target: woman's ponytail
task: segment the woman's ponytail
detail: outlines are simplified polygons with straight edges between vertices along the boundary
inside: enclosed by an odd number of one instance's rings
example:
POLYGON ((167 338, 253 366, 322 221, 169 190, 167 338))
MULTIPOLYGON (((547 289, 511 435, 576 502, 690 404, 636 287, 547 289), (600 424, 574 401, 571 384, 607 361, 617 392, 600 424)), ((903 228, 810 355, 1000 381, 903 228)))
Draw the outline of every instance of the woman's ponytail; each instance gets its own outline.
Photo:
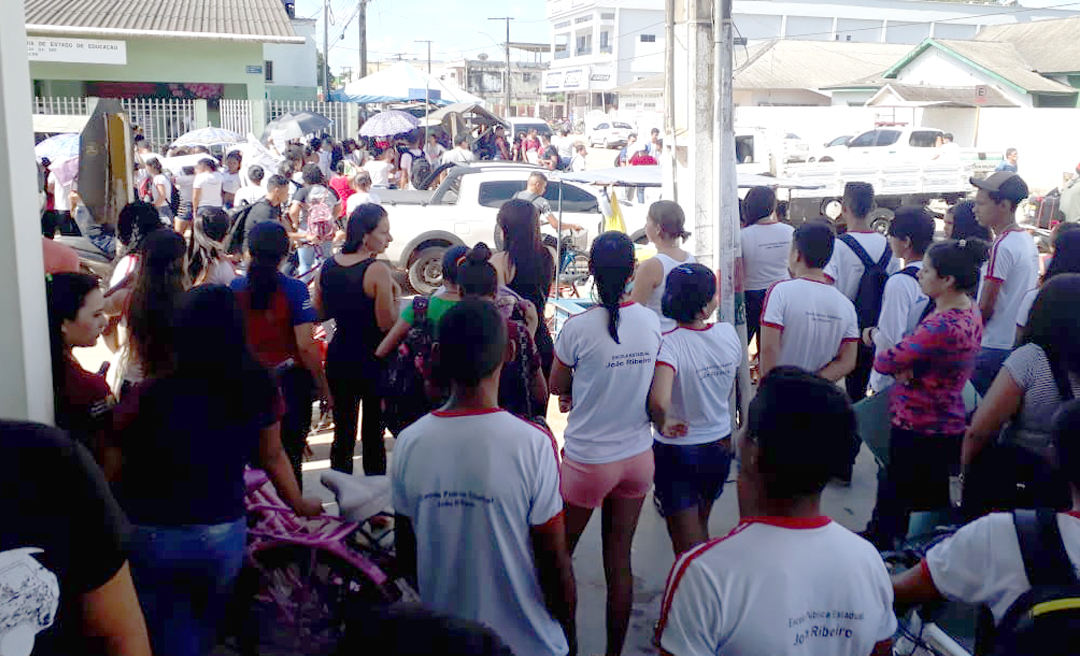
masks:
POLYGON ((620 343, 618 333, 620 300, 625 292, 626 285, 633 273, 635 260, 633 244, 626 234, 619 232, 606 232, 598 237, 593 243, 590 254, 590 269, 595 279, 601 304, 608 312, 608 331, 615 343, 620 343))

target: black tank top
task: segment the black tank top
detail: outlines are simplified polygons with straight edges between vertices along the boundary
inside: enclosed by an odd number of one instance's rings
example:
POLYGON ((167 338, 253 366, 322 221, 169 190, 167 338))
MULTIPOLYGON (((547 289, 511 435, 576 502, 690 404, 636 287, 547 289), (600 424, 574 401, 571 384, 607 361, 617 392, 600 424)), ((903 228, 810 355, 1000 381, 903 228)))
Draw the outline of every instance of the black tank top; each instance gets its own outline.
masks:
POLYGON ((374 352, 384 336, 378 325, 375 314, 375 300, 365 293, 363 285, 365 275, 370 265, 377 260, 370 258, 350 266, 342 266, 334 257, 325 262, 320 277, 322 303, 327 318, 335 319, 336 327, 327 355, 328 360, 347 361, 363 364, 374 361, 374 352))

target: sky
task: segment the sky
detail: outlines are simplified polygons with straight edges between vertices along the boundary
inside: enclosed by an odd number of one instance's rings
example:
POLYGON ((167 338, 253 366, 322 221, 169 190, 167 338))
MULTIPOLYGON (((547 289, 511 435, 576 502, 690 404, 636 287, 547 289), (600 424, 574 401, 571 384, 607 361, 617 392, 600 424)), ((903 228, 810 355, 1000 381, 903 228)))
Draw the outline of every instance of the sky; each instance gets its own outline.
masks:
MULTIPOLYGON (((431 40, 432 61, 445 61, 467 57, 473 59, 484 51, 492 58, 500 59, 505 56, 500 44, 506 40, 506 23, 502 21, 488 21, 488 17, 512 16, 516 19, 510 22, 510 41, 549 42, 550 26, 545 16, 546 0, 369 0, 367 8, 368 61, 375 61, 401 58, 427 63, 427 44, 415 40, 431 40)), ((331 9, 329 59, 332 72, 337 76, 343 67, 359 68, 359 33, 355 12, 360 0, 329 0, 331 9), (344 38, 335 38, 344 31, 344 38)), ((296 0, 296 16, 318 18, 316 44, 322 50, 322 2, 318 0, 296 0)))

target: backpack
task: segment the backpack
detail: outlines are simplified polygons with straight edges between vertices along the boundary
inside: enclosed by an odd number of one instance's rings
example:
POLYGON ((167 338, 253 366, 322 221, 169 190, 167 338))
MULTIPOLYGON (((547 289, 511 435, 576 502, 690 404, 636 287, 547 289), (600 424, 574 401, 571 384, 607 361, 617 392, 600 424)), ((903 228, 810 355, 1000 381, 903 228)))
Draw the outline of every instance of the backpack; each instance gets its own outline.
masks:
POLYGON ((333 240, 336 230, 336 224, 331 210, 326 201, 330 191, 326 189, 326 196, 316 197, 313 201, 309 201, 307 212, 307 231, 309 236, 320 242, 333 240))
MULTIPOLYGON (((929 299, 920 314, 915 324, 916 326, 920 323, 930 314, 936 309, 936 303, 933 299, 929 299)), ((898 273, 910 276, 918 282, 918 267, 912 265, 903 269, 898 273)))
POLYGON ((434 326, 427 316, 429 297, 417 296, 412 301, 414 320, 404 339, 392 355, 386 371, 383 386, 382 415, 385 426, 396 436, 405 428, 432 410, 436 405, 440 392, 432 377, 431 352, 434 341, 434 326))
POLYGON ((144 202, 153 203, 153 193, 151 189, 152 178, 148 176, 142 180, 138 190, 137 199, 144 202))
POLYGON ((432 168, 426 157, 421 153, 419 154, 409 151, 412 160, 409 172, 409 177, 410 183, 414 189, 422 190, 427 188, 432 174, 432 168))
POLYGON ((168 176, 171 184, 171 192, 168 204, 174 216, 179 216, 179 211, 182 200, 178 186, 175 180, 172 176, 168 176))
MULTIPOLYGON (((511 301, 507 298, 507 304, 512 302, 507 319, 509 334, 515 345, 515 354, 513 359, 505 364, 500 377, 499 405, 514 414, 528 421, 543 420, 546 408, 540 407, 535 402, 532 392, 532 386, 539 360, 534 342, 528 330, 526 319, 526 300, 511 301)), ((506 312, 506 307, 499 307, 497 298, 497 306, 502 314, 506 312)))
POLYGON ((230 220, 230 228, 225 238, 222 243, 226 253, 231 255, 240 253, 246 238, 246 225, 248 216, 256 204, 253 203, 249 204, 245 204, 238 208, 232 208, 228 213, 230 220))
POLYGON ((1026 574, 1032 587, 1013 602, 994 632, 993 648, 990 653, 994 656, 1015 656, 1033 654, 1048 656, 1080 653, 1080 634, 1075 630, 1080 623, 1080 582, 1063 544, 1055 511, 1047 507, 1036 510, 1017 509, 1012 511, 1014 523, 1026 574))
POLYGON ((891 250, 887 244, 878 263, 873 262, 866 251, 852 235, 844 234, 839 237, 856 255, 864 266, 864 271, 860 279, 854 304, 856 309, 860 330, 877 325, 880 313, 883 293, 885 284, 888 278, 887 267, 892 257, 891 250))

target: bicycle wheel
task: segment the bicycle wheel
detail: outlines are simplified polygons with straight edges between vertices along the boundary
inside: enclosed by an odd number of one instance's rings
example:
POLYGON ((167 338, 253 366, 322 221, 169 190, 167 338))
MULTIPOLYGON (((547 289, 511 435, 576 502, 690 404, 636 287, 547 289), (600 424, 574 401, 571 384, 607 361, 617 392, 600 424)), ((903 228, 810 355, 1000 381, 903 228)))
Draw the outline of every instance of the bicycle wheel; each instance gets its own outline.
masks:
POLYGON ((248 645, 244 653, 302 653, 308 655, 333 654, 344 632, 348 619, 375 605, 389 603, 395 599, 394 589, 387 584, 377 585, 361 570, 329 551, 298 545, 278 545, 255 551, 249 555, 249 611, 241 642, 248 645), (257 643, 257 652, 251 648, 257 643))
POLYGON ((584 284, 590 277, 589 266, 589 258, 585 253, 576 252, 570 260, 565 263, 560 274, 560 283, 580 286, 584 284))

